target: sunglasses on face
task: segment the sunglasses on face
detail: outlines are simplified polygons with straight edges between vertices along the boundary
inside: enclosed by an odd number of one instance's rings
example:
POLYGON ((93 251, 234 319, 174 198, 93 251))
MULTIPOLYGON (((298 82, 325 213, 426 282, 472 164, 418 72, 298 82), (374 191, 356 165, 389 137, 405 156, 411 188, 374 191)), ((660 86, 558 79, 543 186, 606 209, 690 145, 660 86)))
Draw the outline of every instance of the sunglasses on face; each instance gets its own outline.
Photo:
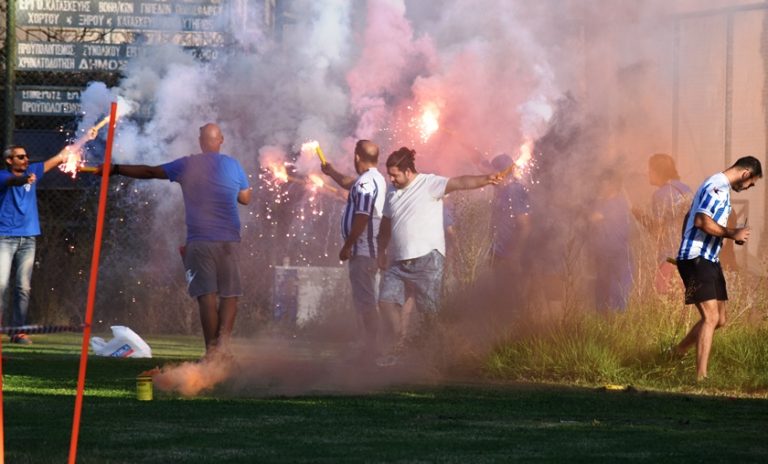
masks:
POLYGON ((21 160, 27 159, 29 158, 27 154, 21 154, 17 155, 13 155, 12 157, 16 159, 21 160))

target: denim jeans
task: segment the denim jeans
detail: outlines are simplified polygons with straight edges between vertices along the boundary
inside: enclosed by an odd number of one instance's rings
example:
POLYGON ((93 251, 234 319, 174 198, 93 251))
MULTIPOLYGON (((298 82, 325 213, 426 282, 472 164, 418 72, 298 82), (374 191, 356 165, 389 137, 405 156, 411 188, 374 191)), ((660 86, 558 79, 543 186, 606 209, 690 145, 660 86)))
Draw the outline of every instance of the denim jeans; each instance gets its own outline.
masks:
POLYGON ((31 286, 31 280, 35 256, 36 237, 32 236, 19 237, 13 236, 0 236, 0 314, 4 314, 6 303, 6 295, 12 270, 15 270, 15 275, 13 301, 13 306, 10 323, 11 326, 20 326, 26 324, 31 286))
POLYGON ((444 257, 439 251, 433 250, 422 257, 394 262, 382 275, 380 287, 379 300, 403 306, 408 296, 413 296, 418 309, 427 313, 435 313, 439 310, 444 268, 444 257))

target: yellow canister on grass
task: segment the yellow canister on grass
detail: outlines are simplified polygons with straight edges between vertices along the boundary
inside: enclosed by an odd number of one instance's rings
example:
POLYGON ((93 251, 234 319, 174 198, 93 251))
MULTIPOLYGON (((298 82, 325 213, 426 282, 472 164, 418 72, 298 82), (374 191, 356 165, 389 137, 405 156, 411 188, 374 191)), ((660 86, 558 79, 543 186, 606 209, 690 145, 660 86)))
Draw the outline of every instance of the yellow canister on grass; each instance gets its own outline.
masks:
POLYGON ((153 387, 152 376, 145 375, 141 375, 137 377, 137 400, 142 401, 151 401, 153 398, 153 387))

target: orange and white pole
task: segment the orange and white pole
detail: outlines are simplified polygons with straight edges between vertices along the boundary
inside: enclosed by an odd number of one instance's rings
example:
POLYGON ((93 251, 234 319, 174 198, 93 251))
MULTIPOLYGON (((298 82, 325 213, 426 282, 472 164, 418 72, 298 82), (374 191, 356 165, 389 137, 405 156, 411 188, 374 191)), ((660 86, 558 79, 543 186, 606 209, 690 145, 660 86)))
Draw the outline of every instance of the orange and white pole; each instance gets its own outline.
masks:
POLYGON ((3 384, 2 361, 2 339, 0 335, 0 464, 4 464, 4 427, 3 404, 3 384))
POLYGON ((72 464, 76 462, 77 449, 86 373, 91 326, 95 301, 104 218, 105 217, 112 149, 114 139, 115 125, 117 117, 117 103, 113 102, 111 106, 107 138, 100 189, 97 218, 88 290, 86 311, 81 350, 78 380, 68 463, 72 464))

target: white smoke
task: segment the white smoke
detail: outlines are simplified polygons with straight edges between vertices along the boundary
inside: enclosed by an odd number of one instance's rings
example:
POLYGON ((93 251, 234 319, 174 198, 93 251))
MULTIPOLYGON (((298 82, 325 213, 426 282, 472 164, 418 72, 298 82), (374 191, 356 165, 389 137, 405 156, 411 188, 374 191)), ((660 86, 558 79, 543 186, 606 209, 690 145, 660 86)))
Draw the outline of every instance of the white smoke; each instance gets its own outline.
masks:
MULTIPOLYGON (((291 20, 281 32, 279 40, 260 24, 262 10, 251 10, 232 33, 235 43, 212 62, 201 63, 176 46, 158 47, 131 61, 117 90, 99 86, 83 94, 84 127, 96 121, 116 94, 152 110, 150 119, 139 124, 119 123, 115 162, 159 164, 197 151, 197 129, 209 120, 220 123, 226 139, 222 151, 238 158, 252 176, 266 163, 291 161, 300 175, 320 172, 317 158, 311 153, 298 154, 301 144, 317 139, 331 163, 352 175, 352 148, 356 138, 369 138, 380 144, 382 157, 403 144, 417 149, 419 170, 447 175, 466 174, 488 171, 487 161, 499 153, 516 154, 525 141, 538 139, 551 130, 558 101, 568 98, 575 102, 566 121, 590 127, 588 145, 597 153, 594 157, 562 159, 557 180, 576 172, 575 179, 587 178, 600 168, 593 160, 612 161, 619 151, 635 154, 631 170, 644 165, 646 154, 660 150, 670 137, 660 129, 658 107, 666 104, 667 75, 656 59, 661 24, 676 7, 667 2, 569 1, 449 0, 438 2, 415 0, 369 0, 363 3, 341 0, 295 0, 289 3, 291 20), (427 104, 440 108, 440 129, 423 143, 413 123, 427 104), (631 113, 621 106, 632 98, 647 98, 650 102, 631 113)), ((179 197, 169 197, 168 204, 159 206, 159 216, 180 215, 179 197)), ((568 189, 562 189, 566 205, 579 196, 568 189)))

